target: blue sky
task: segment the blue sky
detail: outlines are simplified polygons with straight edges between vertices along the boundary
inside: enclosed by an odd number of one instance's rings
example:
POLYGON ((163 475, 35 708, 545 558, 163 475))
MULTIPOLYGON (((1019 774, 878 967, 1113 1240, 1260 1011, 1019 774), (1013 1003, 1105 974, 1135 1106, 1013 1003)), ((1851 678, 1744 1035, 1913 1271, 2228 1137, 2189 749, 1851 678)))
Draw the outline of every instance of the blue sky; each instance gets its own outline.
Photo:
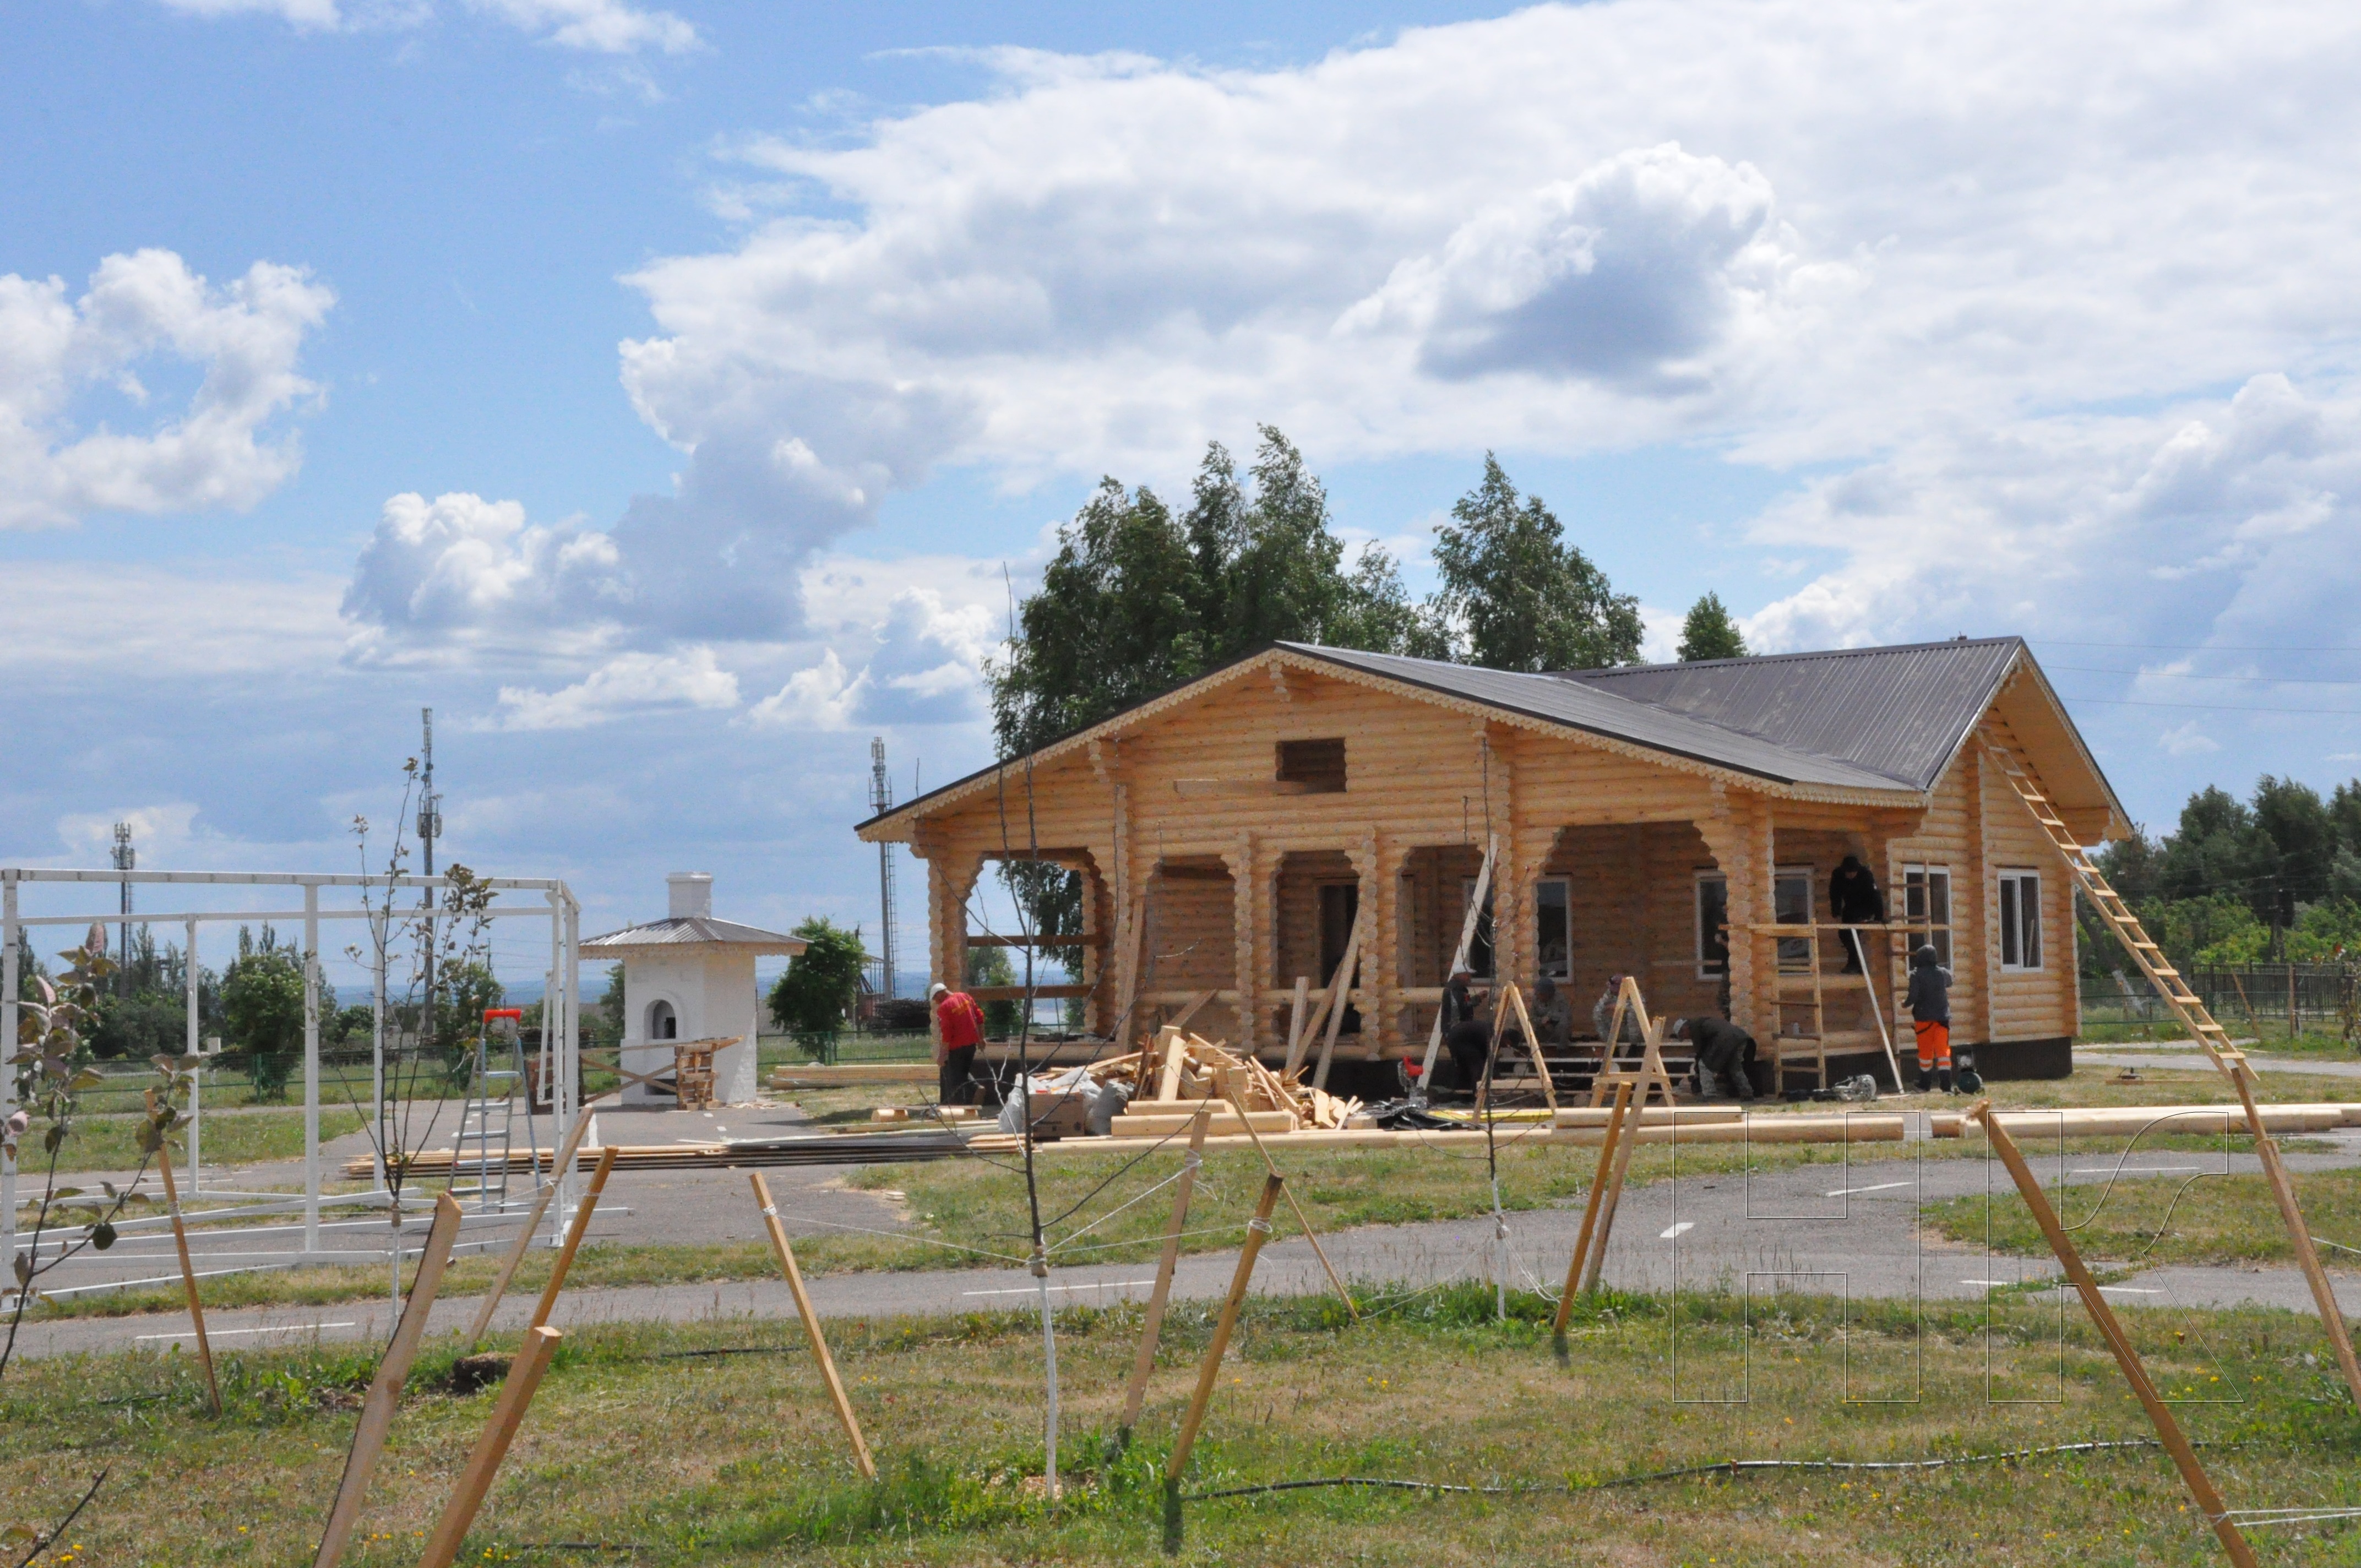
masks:
POLYGON ((566 876, 599 926, 649 914, 668 869, 713 869, 725 913, 873 920, 873 853, 856 844, 870 735, 937 783, 987 758, 975 673, 1053 526, 1104 473, 1178 488, 1209 437, 1246 449, 1260 419, 1285 428, 1328 481, 1339 526, 1407 558, 1494 448, 1663 630, 1703 590, 1720 591, 1767 650, 2014 631, 2032 637, 2136 815, 2164 825, 2195 784, 2287 772, 2325 786, 2361 771, 2356 261, 2356 26, 2337 7, 1993 5, 1943 17, 1894 5, 1626 0, 1578 8, 1417 5, 794 7, 641 0, 68 0, 11 12, 0 57, 0 641, 17 717, 0 794, 0 853, 15 862, 94 863, 109 822, 137 823, 149 866, 349 865, 348 819, 390 811, 421 706, 434 706, 452 852, 484 871, 566 876))

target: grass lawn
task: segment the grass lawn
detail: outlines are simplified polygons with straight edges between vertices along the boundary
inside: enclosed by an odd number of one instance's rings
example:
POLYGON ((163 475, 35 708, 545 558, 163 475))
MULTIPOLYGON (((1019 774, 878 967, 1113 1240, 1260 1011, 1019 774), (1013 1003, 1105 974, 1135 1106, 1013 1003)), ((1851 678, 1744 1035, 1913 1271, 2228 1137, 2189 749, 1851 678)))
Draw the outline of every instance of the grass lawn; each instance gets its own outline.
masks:
MULTIPOLYGON (((1642 1472, 1735 1458, 1894 1460, 2147 1436, 2149 1428, 2082 1322, 2028 1303, 1996 1304, 1991 1392, 2042 1402, 1990 1403, 1982 1306, 1941 1309, 1922 1321, 1855 1303, 1848 1343, 1838 1306, 1806 1298, 1757 1303, 1751 1328, 1734 1301, 1690 1299, 1675 1336, 1661 1300, 1615 1297, 1579 1316, 1567 1365, 1552 1359, 1539 1298, 1519 1297, 1503 1326, 1480 1286, 1407 1298, 1353 1329, 1323 1299, 1250 1302, 1187 1477, 1190 1491, 1338 1475, 1526 1487, 1510 1497, 1323 1488, 1187 1504, 1184 1563, 2210 1563, 2219 1552, 2160 1452, 2146 1448, 1902 1474, 1807 1471, 1581 1489, 1642 1472), (1916 1393, 1892 1403, 1840 1403, 1847 1365, 1857 1391, 1916 1393), (1743 1401, 1689 1402, 1745 1388, 1743 1401)), ((608 1325, 571 1332, 521 1430, 462 1561, 643 1564, 1133 1563, 1159 1561, 1160 1464, 1210 1330, 1207 1311, 1192 1303, 1169 1316, 1149 1402, 1129 1453, 1111 1460, 1109 1439, 1137 1330, 1137 1309, 1065 1311, 1060 1339, 1063 1506, 1050 1508, 1040 1486, 1041 1350, 1038 1322, 1018 1313, 839 1327, 833 1345, 884 1480, 861 1483, 791 1322, 608 1325)), ((308 1563, 373 1365, 366 1347, 224 1351, 225 1416, 206 1414, 191 1355, 135 1354, 16 1365, 0 1397, 0 1512, 12 1520, 55 1519, 104 1467, 106 1486, 65 1539, 73 1563, 103 1565, 308 1563)), ((2321 1373, 2314 1328, 2287 1314, 2133 1314, 2153 1374, 2175 1396, 2238 1395, 2180 1407, 2216 1482, 2236 1506, 2361 1505, 2361 1422, 2321 1373)), ((421 1358, 347 1563, 412 1563, 496 1397, 449 1392, 447 1340, 421 1358)), ((2361 1534, 2340 1521, 2271 1533, 2264 1548, 2275 1561, 2355 1562, 2361 1534)))
MULTIPOLYGON (((2267 1183, 2260 1175, 2198 1176, 2172 1175, 2048 1189, 2078 1248, 2093 1262, 2248 1266, 2293 1263, 2291 1245, 2267 1183)), ((2293 1173, 2294 1187, 2314 1238, 2361 1248, 2361 1169, 2293 1173)), ((2028 1211, 2003 1178, 1991 1212, 1991 1242, 1997 1251, 2048 1256, 2051 1251, 2028 1211)), ((1985 1239, 1985 1198, 1981 1194, 1928 1204, 1924 1212, 1936 1229, 1951 1239, 1981 1246, 1985 1239)), ((2324 1266, 2334 1269, 2361 1266, 2361 1255, 2323 1244, 2318 1248, 2324 1266)), ((2220 1146, 2213 1140, 2195 1141, 2211 1152, 2220 1146)), ((2055 1164, 2036 1164, 2037 1172, 2053 1171, 2055 1164)), ((2152 1150, 2153 1139, 2139 1145, 2142 1156, 2152 1150)))
MULTIPOLYGON (((207 1167, 301 1159, 303 1148, 303 1112, 300 1106, 204 1110, 202 1151, 207 1167)), ((103 1113, 76 1116, 70 1135, 59 1152, 59 1171, 127 1171, 137 1168, 141 1158, 131 1135, 140 1117, 103 1113)), ((349 1104, 323 1104, 320 1116, 322 1143, 363 1129, 364 1115, 349 1104)), ((26 1179, 37 1180, 46 1163, 37 1147, 28 1149, 21 1161, 20 1194, 26 1179)), ((173 1151, 176 1168, 186 1165, 186 1129, 177 1134, 173 1151)))

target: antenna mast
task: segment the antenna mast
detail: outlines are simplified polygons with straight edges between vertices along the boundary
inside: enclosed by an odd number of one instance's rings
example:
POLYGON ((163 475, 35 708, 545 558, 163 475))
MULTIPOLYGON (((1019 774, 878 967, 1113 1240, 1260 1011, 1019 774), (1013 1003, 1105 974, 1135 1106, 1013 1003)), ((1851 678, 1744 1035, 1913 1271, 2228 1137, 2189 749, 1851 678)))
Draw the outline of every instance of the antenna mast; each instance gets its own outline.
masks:
MULTIPOLYGON (((895 894, 892 844, 880 842, 881 937, 880 941, 883 973, 880 994, 884 1000, 895 997, 895 894)), ((871 803, 873 814, 882 814, 894 805, 883 737, 874 737, 871 747, 872 764, 871 803)))
MULTIPOLYGON (((115 870, 126 872, 136 868, 136 851, 132 840, 132 828, 128 823, 118 822, 114 825, 112 861, 115 870)), ((131 979, 127 965, 129 956, 128 922, 127 918, 119 925, 116 953, 118 994, 128 995, 131 979)), ((120 883, 119 913, 126 916, 134 910, 133 884, 126 880, 120 883)))

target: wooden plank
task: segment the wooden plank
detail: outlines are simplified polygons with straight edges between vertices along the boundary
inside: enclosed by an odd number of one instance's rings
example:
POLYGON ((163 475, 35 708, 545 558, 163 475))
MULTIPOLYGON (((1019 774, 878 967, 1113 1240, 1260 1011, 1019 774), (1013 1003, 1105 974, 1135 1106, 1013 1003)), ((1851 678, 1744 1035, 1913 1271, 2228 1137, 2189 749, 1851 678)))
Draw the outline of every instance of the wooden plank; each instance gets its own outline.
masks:
MULTIPOLYGON (((1641 1140, 1637 1129, 1619 1140, 1599 1208, 1598 1223, 1585 1264, 1582 1289, 1587 1293, 1598 1289, 1605 1256, 1633 1150, 1641 1140)), ((1676 1126, 1664 1131, 1675 1135, 1686 1130, 1676 1126)), ((1636 1098, 1644 1096, 1644 1090, 1635 1087, 1632 1091, 1636 1098)))
POLYGON ((1301 1067, 1304 1048, 1306 1016, 1309 1004, 1309 976, 1299 975, 1296 979, 1290 1018, 1290 1026, 1286 1054, 1284 1059, 1284 1070, 1290 1074, 1301 1067))
POLYGON ((1127 1386, 1118 1429, 1118 1443, 1126 1447, 1142 1409, 1177 1264, 1180 1243, 1188 1214, 1210 1121, 1209 1110, 1194 1115, 1182 1170, 1179 1178, 1154 1287, 1146 1309, 1141 1337, 1127 1386))
POLYGON ((585 1195, 578 1206, 530 1321, 535 1330, 546 1324, 615 1163, 619 1150, 611 1145, 603 1151, 585 1195))
POLYGON ((357 1522, 377 1464, 384 1448, 403 1387, 424 1334, 434 1300, 461 1225, 462 1210, 446 1191, 436 1197, 434 1218, 397 1327, 366 1395, 339 1487, 314 1562, 314 1568, 335 1568, 357 1522))
MULTIPOLYGON (((533 1241, 547 1208, 558 1187, 555 1179, 542 1187, 479 1308, 464 1342, 463 1354, 473 1353, 489 1329, 490 1319, 533 1241)), ((584 1106, 552 1162, 552 1171, 570 1170, 596 1113, 588 1106, 584 1106)))
POLYGON ((1041 983, 1029 988, 1020 985, 976 986, 968 988, 968 993, 980 1003, 1025 1000, 1028 995, 1037 1000, 1077 999, 1091 996, 1097 989, 1095 985, 1074 983, 1041 983))
MULTIPOLYGON (((1184 1132, 1200 1113, 1185 1102, 1158 1102, 1160 1108, 1170 1108, 1170 1113, 1127 1113, 1114 1118, 1110 1124, 1115 1138, 1159 1137, 1184 1132)), ((1300 1126, 1295 1114, 1284 1110, 1244 1113, 1224 1100, 1203 1102, 1213 1108, 1210 1113, 1215 1134, 1244 1134, 1250 1126, 1254 1133, 1290 1134, 1300 1126)))
POLYGON ((757 1171, 749 1173, 752 1190, 760 1208, 774 1251, 786 1278, 811 1349, 838 1416, 852 1448, 856 1465, 866 1479, 874 1483, 878 1472, 825 1340, 822 1326, 811 1301, 763 1175, 757 1171))
POLYGON ((1102 933, 1073 933, 1070 934, 1016 935, 968 935, 964 939, 970 948, 1034 948, 1038 949, 1075 948, 1100 948, 1108 945, 1108 938, 1102 933))
MULTIPOLYGON (((1460 935, 1445 981, 1467 964, 1470 948, 1490 887, 1499 849, 1498 834, 1488 835, 1487 846, 1471 898, 1464 916, 1460 935)), ((1439 1009, 1427 1042, 1421 1068, 1420 1087, 1423 1091, 1431 1081, 1442 1038, 1442 1014, 1439 1009)))
MULTIPOLYGON (((195 1273, 192 1266, 187 1235, 171 1167, 169 1146, 159 1141, 156 1153, 161 1183, 163 1188, 197 1348, 208 1388, 210 1407, 214 1417, 222 1415, 222 1406, 214 1364, 210 1348, 195 1273)), ((154 1091, 148 1092, 151 1112, 154 1107, 154 1091)))
POLYGON ((451 1568, 548 1365, 562 1334, 545 1326, 531 1329, 511 1365, 493 1415, 462 1471, 458 1485, 420 1560, 420 1568, 451 1568))
POLYGON ((1601 1145, 1598 1164, 1591 1184, 1554 1321, 1554 1338, 1560 1346, 1561 1358, 1574 1299, 1581 1288, 1590 1245, 1596 1231, 1608 1180, 1623 1137, 1632 1095, 1631 1083, 1618 1084, 1601 1145))
POLYGON ((1325 1032, 1312 1080, 1314 1087, 1324 1091, 1335 1045, 1340 1034, 1344 1014, 1348 1008, 1349 985, 1358 962, 1364 919, 1356 919, 1349 935, 1346 947, 1329 985, 1330 999, 1325 1032))
POLYGON ((1168 1459, 1165 1475, 1165 1540, 1168 1552, 1178 1549, 1180 1530, 1179 1483, 1202 1425, 1260 1251, 1270 1233, 1270 1220, 1284 1181, 1274 1173, 1267 1177, 1235 1270, 1200 1370, 1198 1379, 1168 1459))
POLYGON ((1999 1155, 2095 1326, 2105 1340, 2129 1386, 2150 1420, 2202 1516, 2212 1525, 2226 1553, 2239 1568, 2251 1568, 2257 1561, 2169 1409, 2149 1378, 2135 1348, 2116 1320, 2099 1286, 2063 1228, 2041 1188, 2004 1126, 1990 1114, 1988 1100, 1970 1113, 1985 1124, 1992 1149, 1999 1155))

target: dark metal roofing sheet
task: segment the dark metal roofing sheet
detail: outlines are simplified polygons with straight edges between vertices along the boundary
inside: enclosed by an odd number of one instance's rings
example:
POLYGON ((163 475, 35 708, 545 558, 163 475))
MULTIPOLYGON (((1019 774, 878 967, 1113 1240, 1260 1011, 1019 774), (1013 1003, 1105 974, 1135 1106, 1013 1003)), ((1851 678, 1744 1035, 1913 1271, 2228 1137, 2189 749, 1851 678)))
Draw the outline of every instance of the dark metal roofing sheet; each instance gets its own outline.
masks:
POLYGON ((579 947, 585 952, 670 946, 723 945, 748 946, 792 955, 803 953, 808 944, 799 938, 707 916, 669 917, 583 940, 579 947))
POLYGON ((1550 677, 1591 691, 1611 694, 1798 752, 1841 762, 1916 789, 1931 789, 1965 734, 1981 719, 2023 642, 2008 637, 1563 673, 1550 677))
POLYGON ((1640 696, 1554 674, 1525 674, 1304 644, 1283 643, 1296 652, 1425 688, 1783 783, 1875 790, 1921 789, 1924 784, 1842 758, 1821 754, 1640 696))

